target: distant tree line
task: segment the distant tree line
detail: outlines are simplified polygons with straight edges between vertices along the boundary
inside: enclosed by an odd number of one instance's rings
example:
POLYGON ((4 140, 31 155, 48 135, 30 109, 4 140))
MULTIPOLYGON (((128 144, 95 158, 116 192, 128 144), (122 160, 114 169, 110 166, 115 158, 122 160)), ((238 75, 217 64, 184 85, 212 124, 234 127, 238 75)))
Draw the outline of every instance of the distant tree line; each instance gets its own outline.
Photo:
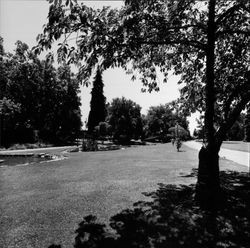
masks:
MULTIPOLYGON (((149 141, 167 142, 171 140, 172 134, 169 130, 169 128, 174 127, 177 123, 186 130, 188 131, 188 122, 185 116, 178 116, 169 106, 170 104, 155 106, 150 107, 146 115, 141 115, 141 106, 129 99, 123 98, 114 98, 111 102, 106 104, 106 112, 107 114, 105 120, 100 122, 93 130, 92 134, 97 135, 97 137, 104 136, 109 136, 113 139, 119 143, 129 143, 132 139, 137 140, 139 139, 149 141)), ((187 139, 191 136, 188 134, 181 138, 187 139)))
MULTIPOLYGON (((185 129, 188 130, 188 122, 185 115, 179 113, 178 102, 176 101, 163 105, 155 106, 150 107, 146 116, 141 114, 141 106, 131 100, 125 98, 125 97, 113 99, 110 103, 106 103, 106 99, 103 92, 103 88, 104 86, 100 69, 98 67, 93 83, 93 87, 91 93, 90 111, 88 121, 88 133, 98 138, 101 138, 105 136, 109 136, 119 143, 129 143, 133 139, 138 140, 136 139, 165 142, 170 140, 171 134, 168 129, 176 125, 176 122, 185 129)), ((185 138, 189 138, 187 134, 185 138)))
MULTIPOLYGON (((173 101, 164 105, 154 106, 150 107, 148 111, 146 116, 144 118, 144 125, 145 135, 148 139, 158 136, 161 141, 170 141, 168 140, 172 137, 172 133, 168 131, 170 128, 175 127, 178 122, 179 127, 180 126, 187 131, 188 131, 188 129, 189 122, 187 120, 187 116, 183 113, 180 110, 178 106, 178 101, 173 101)), ((182 137, 182 139, 186 139, 190 138, 189 132, 186 132, 188 133, 186 135, 182 137)))
POLYGON ((7 147, 14 143, 28 143, 41 141, 56 144, 64 144, 73 141, 80 131, 81 125, 80 99, 78 95, 79 91, 79 86, 69 66, 63 65, 56 69, 49 60, 40 60, 24 42, 17 41, 14 53, 5 53, 3 45, 3 39, 0 37, 0 145, 7 147))
MULTIPOLYGON (((104 86, 100 69, 98 67, 93 84, 92 93, 91 91, 92 96, 90 104, 90 110, 88 122, 88 133, 100 138, 108 136, 121 143, 129 143, 131 139, 139 139, 143 140, 167 142, 171 139, 172 135, 169 129, 178 123, 183 129, 188 131, 188 127, 187 114, 181 109, 181 105, 179 101, 173 101, 164 105, 154 106, 150 107, 146 115, 141 115, 141 106, 131 100, 122 97, 113 99, 110 103, 106 103, 106 99, 103 92, 103 88, 104 86)), ((226 140, 242 141, 242 140, 250 142, 250 107, 245 113, 241 113, 227 134, 226 140)), ((201 116, 201 118, 197 120, 198 125, 193 134, 194 138, 202 139, 205 137, 204 122, 204 116, 201 116)), ((191 137, 190 134, 185 134, 181 139, 187 139, 191 137)))
MULTIPOLYGON (((245 113, 241 113, 231 128, 228 132, 226 136, 226 140, 233 141, 243 141, 250 142, 250 109, 248 109, 245 113)), ((205 138, 204 125, 204 118, 203 116, 196 120, 198 124, 196 129, 195 129, 193 134, 194 138, 200 139, 204 139, 205 138)))

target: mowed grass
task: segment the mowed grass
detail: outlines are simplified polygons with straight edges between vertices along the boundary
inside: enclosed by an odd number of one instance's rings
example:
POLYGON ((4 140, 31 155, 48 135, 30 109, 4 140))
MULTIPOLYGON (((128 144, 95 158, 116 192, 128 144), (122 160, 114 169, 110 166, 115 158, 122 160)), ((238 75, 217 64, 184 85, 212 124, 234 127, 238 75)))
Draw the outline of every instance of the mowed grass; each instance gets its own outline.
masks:
MULTIPOLYGON (((24 248, 30 247, 34 248, 47 247, 52 244, 61 244, 63 248, 72 247, 76 235, 75 230, 84 217, 90 214, 96 216, 100 222, 107 223, 111 217, 124 210, 132 207, 135 202, 149 200, 144 193, 156 191, 160 184, 174 185, 183 184, 188 185, 197 182, 196 175, 189 176, 193 169, 198 167, 198 151, 183 145, 178 153, 175 147, 169 144, 128 147, 124 149, 111 151, 63 153, 68 159, 40 164, 36 163, 24 166, 12 166, 0 167, 0 221, 1 225, 0 248, 7 248, 13 247, 24 248)), ((234 170, 247 172, 248 168, 224 159, 220 159, 220 170, 234 170)), ((45 153, 60 153, 59 150, 46 149, 45 153)))
POLYGON ((239 151, 248 152, 250 153, 250 142, 234 141, 224 141, 222 145, 223 146, 221 147, 226 149, 239 151))
MULTIPOLYGON (((0 221, 1 225, 0 248, 7 248, 13 247, 24 248, 30 247, 34 248, 47 247, 53 243, 61 244, 63 248, 72 247, 75 236, 75 231, 79 222, 86 216, 91 214, 97 216, 101 222, 108 222, 109 218, 126 208, 131 208, 134 202, 146 199, 142 192, 152 192, 158 188, 158 183, 177 184, 188 184, 197 182, 195 177, 185 177, 198 163, 197 151, 183 146, 181 152, 177 152, 175 147, 170 144, 158 144, 156 145, 129 147, 124 149, 112 151, 62 153, 69 158, 63 160, 40 164, 36 163, 24 166, 12 166, 0 167, 0 221)), ((53 152, 49 149, 43 152, 53 152)))

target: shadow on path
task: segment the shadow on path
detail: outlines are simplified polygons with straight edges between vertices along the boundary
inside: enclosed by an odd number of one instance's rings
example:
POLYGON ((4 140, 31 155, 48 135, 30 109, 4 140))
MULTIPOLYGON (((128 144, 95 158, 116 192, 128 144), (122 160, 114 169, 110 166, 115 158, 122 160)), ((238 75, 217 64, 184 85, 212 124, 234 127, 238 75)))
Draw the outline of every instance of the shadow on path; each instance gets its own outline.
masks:
MULTIPOLYGON (((221 181, 225 200, 216 213, 202 210, 194 200, 195 185, 169 185, 159 184, 159 189, 155 192, 144 194, 150 197, 150 202, 143 201, 135 203, 133 209, 126 209, 111 218, 109 227, 101 223, 98 223, 96 217, 91 215, 84 218, 76 231, 74 248, 94 248, 107 247, 111 248, 150 247, 163 248, 187 247, 194 248, 198 247, 203 248, 207 247, 216 248, 236 247, 238 248, 249 247, 250 241, 250 176, 246 173, 241 173, 229 171, 225 172, 221 172, 221 181)), ((196 172, 195 170, 191 174, 185 176, 195 176, 196 172)), ((59 248, 61 245, 53 245, 49 247, 59 248)))

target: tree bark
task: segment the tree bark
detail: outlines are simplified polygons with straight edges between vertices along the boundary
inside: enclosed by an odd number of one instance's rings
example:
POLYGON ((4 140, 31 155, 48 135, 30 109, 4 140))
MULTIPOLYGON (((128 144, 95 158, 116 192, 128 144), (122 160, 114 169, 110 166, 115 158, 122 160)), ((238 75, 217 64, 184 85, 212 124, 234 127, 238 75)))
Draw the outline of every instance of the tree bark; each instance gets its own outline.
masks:
POLYGON ((198 176, 196 196, 199 201, 204 205, 208 204, 215 203, 220 190, 219 169, 219 157, 218 155, 221 143, 216 142, 215 138, 214 121, 214 115, 215 111, 214 109, 215 97, 214 82, 215 46, 215 35, 216 31, 215 16, 215 8, 216 0, 210 0, 208 8, 209 8, 207 34, 206 64, 206 75, 205 98, 206 107, 205 114, 205 134, 207 143, 206 147, 202 147, 199 153, 199 157, 198 176))
POLYGON ((220 191, 219 168, 219 148, 213 149, 208 149, 208 146, 206 147, 203 146, 200 150, 199 153, 198 177, 196 188, 196 200, 198 200, 202 207, 206 208, 213 209, 217 206, 218 200, 220 196, 220 191))

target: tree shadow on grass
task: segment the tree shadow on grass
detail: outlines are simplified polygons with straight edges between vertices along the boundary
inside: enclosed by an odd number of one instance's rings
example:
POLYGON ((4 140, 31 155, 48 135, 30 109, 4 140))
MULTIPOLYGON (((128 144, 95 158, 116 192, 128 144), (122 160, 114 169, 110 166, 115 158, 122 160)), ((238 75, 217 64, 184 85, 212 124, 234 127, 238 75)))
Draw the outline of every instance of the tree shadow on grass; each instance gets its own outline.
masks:
MULTIPOLYGON (((246 173, 229 172, 221 172, 222 189, 225 197, 222 205, 214 212, 202 210, 194 199, 195 185, 168 185, 160 184, 157 192, 147 193, 145 195, 151 197, 151 201, 143 201, 135 203, 133 209, 126 209, 111 218, 109 227, 103 224, 97 222, 96 217, 90 215, 84 218, 76 231, 74 248, 99 248, 103 247, 118 248, 143 247, 141 248, 153 247, 160 248, 187 247, 194 248, 198 247, 203 248, 207 247, 215 248, 236 247, 238 248, 249 247, 250 241, 250 176, 246 173)), ((197 172, 193 171, 190 176, 194 176, 197 172)), ((50 246, 51 247, 58 248, 61 246, 50 246)))

